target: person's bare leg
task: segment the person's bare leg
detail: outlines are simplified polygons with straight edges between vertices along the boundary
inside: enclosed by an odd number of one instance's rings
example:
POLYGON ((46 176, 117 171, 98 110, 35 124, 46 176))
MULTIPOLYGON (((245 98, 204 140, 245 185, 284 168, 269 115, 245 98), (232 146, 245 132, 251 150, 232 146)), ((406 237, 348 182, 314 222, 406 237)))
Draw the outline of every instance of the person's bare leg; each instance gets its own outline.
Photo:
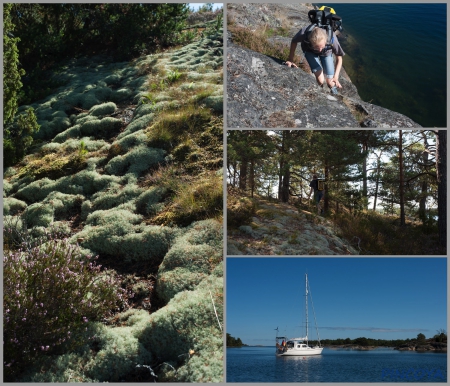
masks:
POLYGON ((324 84, 325 80, 325 79, 324 75, 323 70, 319 70, 314 73, 316 80, 319 86, 322 86, 324 84))

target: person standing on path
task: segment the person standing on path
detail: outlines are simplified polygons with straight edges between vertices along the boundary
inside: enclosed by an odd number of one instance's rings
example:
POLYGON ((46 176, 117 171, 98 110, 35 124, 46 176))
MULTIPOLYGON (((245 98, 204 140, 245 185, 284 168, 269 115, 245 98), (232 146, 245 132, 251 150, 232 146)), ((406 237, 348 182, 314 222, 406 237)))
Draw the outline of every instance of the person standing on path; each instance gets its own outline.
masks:
POLYGON ((320 202, 324 195, 325 191, 324 189, 319 189, 319 182, 318 177, 315 173, 313 176, 313 180, 311 181, 309 186, 311 187, 308 197, 309 200, 313 191, 314 193, 314 201, 316 204, 319 216, 323 211, 321 207, 320 202))

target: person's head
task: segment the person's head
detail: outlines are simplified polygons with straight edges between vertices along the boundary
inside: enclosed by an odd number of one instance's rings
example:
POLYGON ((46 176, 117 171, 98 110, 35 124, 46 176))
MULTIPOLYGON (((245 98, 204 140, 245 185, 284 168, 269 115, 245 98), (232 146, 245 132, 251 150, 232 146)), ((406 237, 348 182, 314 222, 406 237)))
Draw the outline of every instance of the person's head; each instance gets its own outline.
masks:
POLYGON ((321 28, 317 27, 311 33, 309 39, 311 46, 311 48, 315 51, 321 51, 325 48, 327 40, 327 35, 325 30, 321 28))
POLYGON ((313 176, 313 180, 319 179, 318 178, 317 174, 314 174, 313 176))

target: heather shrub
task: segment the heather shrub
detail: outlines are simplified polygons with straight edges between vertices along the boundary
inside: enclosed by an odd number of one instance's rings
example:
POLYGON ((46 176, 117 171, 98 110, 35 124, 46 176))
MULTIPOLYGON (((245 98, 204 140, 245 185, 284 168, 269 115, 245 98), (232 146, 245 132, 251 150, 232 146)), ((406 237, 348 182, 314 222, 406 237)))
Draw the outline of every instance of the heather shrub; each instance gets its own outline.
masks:
POLYGON ((99 320, 125 304, 125 294, 111 274, 107 272, 100 277, 100 268, 93 259, 82 259, 77 247, 69 244, 66 240, 52 240, 25 252, 17 252, 7 251, 4 256, 3 270, 4 276, 4 347, 5 379, 10 381, 23 372, 23 367, 40 356, 60 353, 82 343, 73 338, 90 320, 99 320))
POLYGON ((26 209, 27 205, 25 202, 12 197, 7 197, 3 199, 3 215, 15 215, 21 212, 26 209))
POLYGON ((110 160, 105 167, 105 171, 109 174, 116 175, 121 175, 125 173, 133 173, 138 174, 148 170, 152 167, 164 162, 165 151, 161 149, 150 148, 144 145, 142 145, 133 149, 126 154, 117 156, 110 160))
POLYGON ((112 102, 107 102, 93 107, 89 110, 89 114, 95 116, 101 116, 108 115, 114 113, 117 108, 116 104, 112 102))
POLYGON ((138 318, 148 320, 149 314, 144 311, 129 310, 125 312, 129 317, 119 317, 120 321, 125 321, 128 326, 111 328, 98 323, 89 323, 84 334, 86 343, 75 352, 48 359, 34 366, 32 371, 20 381, 43 382, 115 382, 124 381, 129 374, 133 372, 137 365, 152 363, 152 356, 132 334, 132 330, 129 326, 133 324, 132 320, 138 318))

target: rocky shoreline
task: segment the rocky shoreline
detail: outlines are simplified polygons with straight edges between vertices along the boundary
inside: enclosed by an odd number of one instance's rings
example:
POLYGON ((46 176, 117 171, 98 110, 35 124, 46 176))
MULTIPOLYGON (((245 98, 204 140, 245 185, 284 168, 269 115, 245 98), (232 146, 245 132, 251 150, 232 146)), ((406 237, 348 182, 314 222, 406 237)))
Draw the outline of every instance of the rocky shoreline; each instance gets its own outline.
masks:
POLYGON ((424 344, 418 345, 420 344, 411 343, 402 345, 394 348, 395 350, 404 351, 428 352, 437 352, 446 353, 447 351, 447 343, 437 342, 429 342, 431 343, 424 344))
POLYGON ((442 353, 447 353, 447 343, 435 342, 432 342, 424 344, 409 343, 395 347, 391 346, 364 346, 352 344, 336 345, 324 345, 327 349, 341 350, 369 351, 381 348, 385 349, 389 349, 401 351, 431 352, 442 353))
MULTIPOLYGON (((234 44, 232 33, 228 32, 227 41, 227 120, 229 128, 242 128, 259 127, 272 128, 276 127, 297 128, 323 128, 356 127, 379 128, 422 127, 415 122, 402 114, 362 101, 355 86, 343 70, 340 80, 343 87, 335 97, 329 91, 318 86, 314 76, 300 68, 287 68, 282 62, 288 58, 274 58, 234 44)), ((269 38, 272 43, 289 46, 291 39, 301 26, 308 24, 307 12, 312 6, 305 4, 228 4, 228 23, 238 27, 246 28, 250 31, 263 26, 277 31, 281 26, 289 37, 274 35, 269 38)), ((296 52, 304 62, 302 51, 298 47, 296 52)))

